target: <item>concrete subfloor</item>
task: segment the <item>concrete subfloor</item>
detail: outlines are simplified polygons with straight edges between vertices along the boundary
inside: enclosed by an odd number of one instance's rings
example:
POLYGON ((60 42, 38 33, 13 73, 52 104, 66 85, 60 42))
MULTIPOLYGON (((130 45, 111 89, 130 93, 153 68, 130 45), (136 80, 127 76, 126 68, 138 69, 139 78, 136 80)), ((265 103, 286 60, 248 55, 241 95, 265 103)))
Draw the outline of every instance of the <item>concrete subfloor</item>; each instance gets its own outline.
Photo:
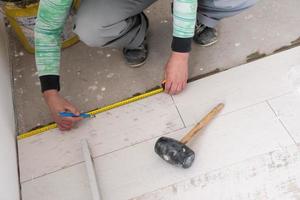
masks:
MULTIPOLYGON (((172 26, 169 1, 159 1, 144 12, 150 17, 150 30, 149 39, 150 53, 148 61, 144 66, 138 69, 130 69, 124 62, 122 58, 122 51, 115 49, 90 48, 81 42, 63 51, 62 55, 61 80, 62 89, 61 94, 72 102, 82 111, 87 111, 125 99, 137 93, 143 92, 158 85, 163 78, 164 65, 170 53, 171 30, 172 26)), ((300 23, 300 16, 299 12, 300 0, 260 0, 256 6, 237 16, 223 20, 218 26, 219 34, 219 42, 213 46, 204 48, 194 45, 191 58, 189 76, 194 77, 218 69, 224 70, 244 63, 262 54, 268 55, 283 47, 297 44, 297 40, 300 36, 300 29, 296 28, 300 23)), ((10 34, 11 62, 13 66, 15 106, 19 133, 27 131, 37 126, 46 124, 52 121, 40 92, 40 87, 34 61, 34 56, 27 53, 12 33, 10 34)))

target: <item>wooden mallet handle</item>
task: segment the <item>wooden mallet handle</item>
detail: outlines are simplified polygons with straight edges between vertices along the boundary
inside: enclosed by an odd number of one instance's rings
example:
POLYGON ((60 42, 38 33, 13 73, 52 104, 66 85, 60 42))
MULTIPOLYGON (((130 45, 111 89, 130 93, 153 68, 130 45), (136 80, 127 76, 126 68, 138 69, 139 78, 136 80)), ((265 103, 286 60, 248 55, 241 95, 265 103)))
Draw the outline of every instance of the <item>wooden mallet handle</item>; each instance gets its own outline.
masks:
POLYGON ((195 127, 191 130, 182 138, 180 142, 184 144, 186 144, 197 134, 199 130, 206 126, 219 112, 223 109, 224 105, 223 103, 220 103, 204 117, 201 121, 197 123, 195 127))

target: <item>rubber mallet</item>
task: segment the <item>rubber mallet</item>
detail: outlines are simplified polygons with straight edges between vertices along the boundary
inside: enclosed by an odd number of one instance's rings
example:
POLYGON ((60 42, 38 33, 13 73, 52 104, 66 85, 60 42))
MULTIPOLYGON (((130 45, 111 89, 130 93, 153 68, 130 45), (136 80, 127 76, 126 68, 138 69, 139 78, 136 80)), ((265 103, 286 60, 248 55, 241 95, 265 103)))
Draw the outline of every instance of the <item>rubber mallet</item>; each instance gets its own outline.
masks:
POLYGON ((199 130, 206 126, 223 108, 224 104, 221 103, 218 105, 212 110, 189 132, 179 141, 176 140, 171 138, 163 137, 159 138, 156 143, 155 146, 155 151, 162 159, 171 164, 180 167, 184 168, 188 168, 192 165, 195 158, 195 154, 193 150, 189 148, 186 144, 191 141, 194 136, 199 132, 199 130))

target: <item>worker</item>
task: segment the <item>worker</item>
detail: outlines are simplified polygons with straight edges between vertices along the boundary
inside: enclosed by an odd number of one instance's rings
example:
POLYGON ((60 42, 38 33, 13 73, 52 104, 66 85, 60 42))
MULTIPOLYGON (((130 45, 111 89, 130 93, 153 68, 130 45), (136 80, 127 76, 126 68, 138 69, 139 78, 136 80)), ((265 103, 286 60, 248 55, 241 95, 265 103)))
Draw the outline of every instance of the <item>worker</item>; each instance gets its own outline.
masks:
MULTIPOLYGON (((122 48, 124 58, 130 67, 138 67, 145 63, 148 55, 147 36, 149 25, 148 18, 142 11, 157 0, 83 0, 76 16, 73 30, 85 44, 94 47, 113 47, 122 48)), ((171 46, 172 50, 171 54, 165 66, 165 78, 166 82, 165 87, 166 92, 170 94, 176 94, 182 91, 186 87, 188 75, 188 63, 192 40, 198 44, 203 46, 207 46, 211 45, 217 41, 217 33, 215 27, 222 18, 235 15, 254 5, 256 0, 174 0, 173 5, 173 37, 171 46)), ((45 100, 48 106, 54 120, 62 131, 69 130, 82 118, 76 117, 61 118, 58 114, 59 112, 68 111, 78 115, 79 113, 78 109, 59 94, 60 89, 59 78, 61 39, 61 34, 73 0, 40 0, 40 2, 35 30, 35 57, 43 94, 45 100)))

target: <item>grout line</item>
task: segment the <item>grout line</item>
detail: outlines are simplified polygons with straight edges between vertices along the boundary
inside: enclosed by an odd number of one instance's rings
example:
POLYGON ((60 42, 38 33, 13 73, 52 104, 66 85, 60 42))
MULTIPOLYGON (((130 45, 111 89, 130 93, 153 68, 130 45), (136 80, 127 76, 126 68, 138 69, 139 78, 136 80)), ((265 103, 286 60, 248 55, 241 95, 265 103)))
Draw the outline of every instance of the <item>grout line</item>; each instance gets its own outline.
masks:
MULTIPOLYGON (((223 113, 219 113, 221 114, 218 116, 216 116, 216 118, 218 117, 222 117, 230 114, 244 110, 249 108, 254 107, 260 104, 265 103, 265 100, 261 101, 260 101, 253 104, 247 105, 243 107, 238 108, 234 110, 223 113)), ((226 108, 226 103, 225 106, 226 108)))
POLYGON ((164 133, 158 136, 153 137, 146 139, 143 140, 139 142, 126 146, 123 147, 109 152, 96 156, 92 157, 95 159, 105 156, 109 154, 124 150, 125 149, 135 146, 139 145, 146 142, 150 141, 156 138, 159 138, 163 136, 169 135, 181 130, 185 129, 185 127, 180 127, 182 128, 179 128, 175 130, 169 131, 171 132, 164 133))
POLYGON ((270 100, 266 100, 266 104, 267 103, 269 107, 272 111, 282 126, 293 141, 295 145, 296 144, 297 146, 297 142, 296 141, 288 129, 279 117, 274 109, 271 105, 269 101, 270 100))
POLYGON ((178 107, 172 95, 171 94, 171 98, 179 115, 185 129, 187 127, 180 112, 178 107))
POLYGON ((77 162, 66 167, 63 167, 59 169, 55 170, 51 172, 46 173, 36 177, 22 181, 20 181, 22 185, 25 183, 30 182, 43 177, 49 175, 50 175, 63 170, 76 166, 80 164, 82 164, 85 162, 83 161, 79 161, 81 162, 77 162))
MULTIPOLYGON (((284 93, 280 95, 269 98, 266 100, 259 101, 255 103, 241 107, 234 110, 223 113, 222 113, 218 116, 216 117, 222 117, 232 113, 236 112, 249 108, 256 106, 263 103, 266 103, 266 101, 271 100, 278 98, 282 96, 284 96, 288 94, 290 94, 293 92, 288 92, 284 93)), ((226 108, 226 103, 225 106, 226 108)))
POLYGON ((267 99, 266 101, 268 101, 276 99, 280 97, 285 96, 291 94, 293 94, 293 91, 288 91, 290 92, 285 92, 279 95, 277 95, 267 99))

